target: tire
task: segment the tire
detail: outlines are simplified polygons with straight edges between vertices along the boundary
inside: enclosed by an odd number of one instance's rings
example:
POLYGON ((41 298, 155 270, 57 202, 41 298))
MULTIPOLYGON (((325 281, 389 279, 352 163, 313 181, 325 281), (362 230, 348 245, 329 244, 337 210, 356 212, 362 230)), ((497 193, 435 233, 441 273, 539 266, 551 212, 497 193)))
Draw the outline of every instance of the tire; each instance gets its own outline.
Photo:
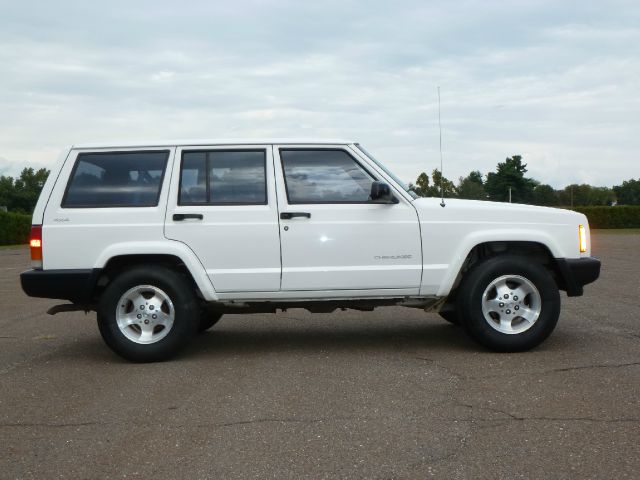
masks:
POLYGON ((512 352, 525 351, 535 347, 544 341, 554 330, 560 314, 560 297, 557 285, 548 271, 541 265, 517 256, 509 256, 505 255, 488 259, 480 263, 465 275, 461 284, 457 300, 457 308, 463 328, 473 339, 491 350, 503 352, 512 352))
POLYGON ((442 311, 438 312, 441 317, 448 322, 454 325, 459 325, 460 321, 457 310, 445 310, 447 311, 442 311))
POLYGON ((200 333, 204 332, 211 328, 218 323, 223 315, 222 313, 211 313, 204 311, 206 312, 202 313, 197 331, 200 333))
POLYGON ((117 355, 134 362, 151 362, 165 360, 173 356, 188 343, 197 330, 199 323, 199 306, 194 290, 184 277, 166 267, 154 266, 139 266, 123 272, 108 284, 100 299, 97 310, 98 327, 105 342, 117 355))

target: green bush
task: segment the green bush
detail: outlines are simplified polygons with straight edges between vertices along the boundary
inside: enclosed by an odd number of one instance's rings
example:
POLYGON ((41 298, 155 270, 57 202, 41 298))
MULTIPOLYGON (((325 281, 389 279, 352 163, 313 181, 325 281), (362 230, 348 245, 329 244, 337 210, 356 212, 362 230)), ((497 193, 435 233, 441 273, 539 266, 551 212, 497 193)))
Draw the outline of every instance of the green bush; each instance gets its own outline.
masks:
POLYGON ((594 206, 574 207, 574 210, 586 215, 591 229, 609 229, 632 228, 640 228, 640 206, 628 206, 594 206))
POLYGON ((26 214, 0 211, 0 245, 11 245, 28 243, 31 226, 31 216, 26 214))

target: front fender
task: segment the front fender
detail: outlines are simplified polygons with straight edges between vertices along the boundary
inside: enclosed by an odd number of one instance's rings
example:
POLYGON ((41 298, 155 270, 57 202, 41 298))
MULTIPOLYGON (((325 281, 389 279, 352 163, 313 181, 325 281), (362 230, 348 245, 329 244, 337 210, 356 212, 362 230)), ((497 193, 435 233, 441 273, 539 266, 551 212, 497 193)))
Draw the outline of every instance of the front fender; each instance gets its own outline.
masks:
POLYGON ((554 258, 564 257, 563 252, 557 241, 547 232, 540 230, 522 228, 518 229, 513 229, 496 229, 470 232, 465 236, 454 250, 449 262, 448 267, 440 285, 437 296, 447 296, 450 292, 459 273, 467 257, 473 248, 481 244, 491 242, 527 242, 538 243, 547 248, 554 258))

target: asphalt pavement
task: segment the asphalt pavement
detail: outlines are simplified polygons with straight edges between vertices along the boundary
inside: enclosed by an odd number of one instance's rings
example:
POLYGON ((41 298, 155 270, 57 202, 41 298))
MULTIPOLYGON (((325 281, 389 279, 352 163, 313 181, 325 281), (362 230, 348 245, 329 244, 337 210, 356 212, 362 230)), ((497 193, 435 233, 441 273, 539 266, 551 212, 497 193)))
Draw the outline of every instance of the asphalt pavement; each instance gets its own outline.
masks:
POLYGON ((197 337, 181 357, 166 363, 134 365, 118 358, 101 341, 93 314, 71 313, 48 316, 44 312, 57 301, 27 298, 20 289, 18 275, 30 265, 26 248, 0 249, 0 478, 152 478, 157 479, 314 478, 385 479, 544 478, 640 478, 640 233, 593 233, 594 254, 603 260, 602 278, 577 299, 562 296, 563 308, 558 328, 541 347, 523 354, 496 354, 484 350, 465 337, 462 331, 434 315, 407 308, 381 308, 369 313, 349 311, 313 315, 299 309, 273 315, 227 315, 210 331, 197 337))

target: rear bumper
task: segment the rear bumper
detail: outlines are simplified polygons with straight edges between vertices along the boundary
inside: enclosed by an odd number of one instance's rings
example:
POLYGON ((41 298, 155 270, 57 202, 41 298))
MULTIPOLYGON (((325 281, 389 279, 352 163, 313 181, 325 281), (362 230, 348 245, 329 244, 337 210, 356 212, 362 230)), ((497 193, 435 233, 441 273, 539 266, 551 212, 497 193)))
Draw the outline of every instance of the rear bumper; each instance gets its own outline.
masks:
POLYGON ((559 281, 561 289, 566 290, 568 296, 579 296, 583 294, 583 286, 593 282, 598 278, 600 273, 601 263, 598 259, 591 257, 584 257, 586 258, 570 259, 560 258, 556 260, 560 276, 559 281))
POLYGON ((95 286, 101 269, 68 269, 63 270, 31 270, 23 272, 20 276, 22 289, 28 295, 34 297, 69 300, 73 303, 87 305, 92 303, 95 286))

